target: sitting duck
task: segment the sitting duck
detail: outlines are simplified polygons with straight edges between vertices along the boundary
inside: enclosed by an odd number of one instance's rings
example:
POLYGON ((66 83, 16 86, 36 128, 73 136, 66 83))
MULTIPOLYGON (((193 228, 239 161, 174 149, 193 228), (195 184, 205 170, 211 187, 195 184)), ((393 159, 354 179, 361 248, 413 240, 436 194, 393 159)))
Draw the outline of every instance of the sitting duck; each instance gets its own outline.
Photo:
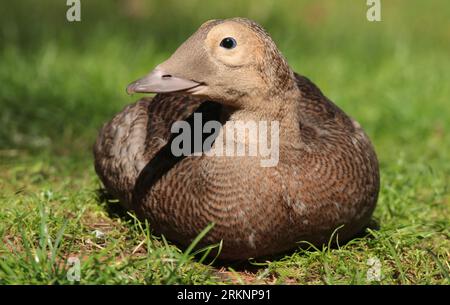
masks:
MULTIPOLYGON (((94 148, 95 168, 106 190, 141 219, 148 219, 153 233, 162 235, 181 246, 188 246, 204 228, 213 223, 213 227, 202 240, 202 245, 222 242, 221 259, 238 260, 275 255, 297 247, 302 240, 315 245, 327 243, 336 230, 339 241, 349 240, 367 226, 376 205, 379 189, 379 171, 377 158, 372 144, 360 125, 329 100, 309 79, 294 72, 290 67, 267 32, 255 22, 244 18, 231 19, 207 21, 165 61, 157 66, 150 74, 130 84, 127 88, 128 93, 158 93, 153 97, 145 97, 125 108, 101 129, 94 148), (201 115, 203 122, 220 121, 222 134, 235 122, 278 122, 278 152, 276 166, 262 166, 260 153, 253 155, 228 156, 195 152, 189 155, 173 154, 174 135, 172 126, 180 120, 194 126, 194 115, 201 115)), ((240 139, 228 138, 244 145, 262 140, 248 134, 240 139)), ((211 149, 223 141, 217 135, 211 149)))

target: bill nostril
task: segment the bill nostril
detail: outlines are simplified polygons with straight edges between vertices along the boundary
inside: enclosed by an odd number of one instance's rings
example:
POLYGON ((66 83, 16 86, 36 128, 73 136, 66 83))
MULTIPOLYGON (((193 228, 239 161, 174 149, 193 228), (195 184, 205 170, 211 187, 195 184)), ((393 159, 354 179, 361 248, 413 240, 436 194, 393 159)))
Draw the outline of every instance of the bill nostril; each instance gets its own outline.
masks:
POLYGON ((164 79, 170 78, 173 76, 169 74, 164 74, 166 75, 162 75, 163 80, 164 79))

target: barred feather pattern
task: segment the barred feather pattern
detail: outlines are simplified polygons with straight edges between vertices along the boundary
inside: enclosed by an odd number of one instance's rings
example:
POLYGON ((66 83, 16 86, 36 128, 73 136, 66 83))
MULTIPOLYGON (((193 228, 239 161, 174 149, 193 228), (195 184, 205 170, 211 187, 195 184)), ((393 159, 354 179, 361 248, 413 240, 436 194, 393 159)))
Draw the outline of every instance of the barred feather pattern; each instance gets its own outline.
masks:
POLYGON ((158 94, 153 99, 145 98, 127 107, 102 128, 94 148, 95 168, 106 189, 121 200, 126 207, 134 211, 143 219, 148 219, 154 233, 163 234, 169 239, 186 246, 210 223, 216 224, 202 241, 202 245, 223 241, 222 259, 242 259, 272 255, 298 246, 298 241, 307 241, 317 245, 327 242, 335 228, 343 226, 338 232, 340 241, 351 238, 367 224, 375 207, 379 190, 379 178, 378 161, 371 143, 357 122, 352 119, 325 97, 315 85, 305 77, 295 74, 296 84, 302 94, 296 105, 299 120, 293 128, 299 128, 300 139, 293 145, 287 141, 281 142, 279 162, 276 167, 261 167, 259 157, 239 157, 197 156, 175 157, 170 152, 170 127, 174 121, 189 118, 196 110, 211 119, 223 118, 222 108, 218 104, 197 100, 184 95, 158 94))

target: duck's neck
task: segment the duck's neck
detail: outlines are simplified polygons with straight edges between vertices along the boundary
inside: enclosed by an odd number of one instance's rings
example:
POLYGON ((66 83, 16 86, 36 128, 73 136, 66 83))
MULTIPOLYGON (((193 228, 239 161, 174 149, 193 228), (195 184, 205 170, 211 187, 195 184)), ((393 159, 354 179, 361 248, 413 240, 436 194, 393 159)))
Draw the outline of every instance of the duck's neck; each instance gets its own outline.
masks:
POLYGON ((294 87, 289 90, 275 94, 267 94, 256 97, 248 97, 252 101, 247 103, 242 103, 250 106, 240 108, 240 109, 224 107, 223 116, 223 121, 225 121, 224 128, 227 128, 227 124, 238 122, 255 122, 259 125, 259 122, 266 122, 270 124, 277 121, 280 132, 280 140, 290 140, 297 138, 299 133, 298 114, 298 100, 302 97, 297 87, 294 87))

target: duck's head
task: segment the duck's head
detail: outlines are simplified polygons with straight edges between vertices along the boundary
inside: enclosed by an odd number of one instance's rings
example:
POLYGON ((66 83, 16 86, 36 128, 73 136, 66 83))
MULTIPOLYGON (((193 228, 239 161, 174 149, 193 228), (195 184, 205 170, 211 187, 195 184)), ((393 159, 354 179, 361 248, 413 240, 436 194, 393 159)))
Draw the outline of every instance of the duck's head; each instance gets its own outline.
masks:
POLYGON ((233 106, 240 107, 244 100, 252 100, 256 96, 266 98, 295 87, 294 74, 268 34, 255 22, 242 18, 234 18, 232 19, 207 21, 165 61, 157 66, 154 70, 144 77, 130 84, 127 88, 127 93, 157 93, 180 92, 209 99, 233 106))

